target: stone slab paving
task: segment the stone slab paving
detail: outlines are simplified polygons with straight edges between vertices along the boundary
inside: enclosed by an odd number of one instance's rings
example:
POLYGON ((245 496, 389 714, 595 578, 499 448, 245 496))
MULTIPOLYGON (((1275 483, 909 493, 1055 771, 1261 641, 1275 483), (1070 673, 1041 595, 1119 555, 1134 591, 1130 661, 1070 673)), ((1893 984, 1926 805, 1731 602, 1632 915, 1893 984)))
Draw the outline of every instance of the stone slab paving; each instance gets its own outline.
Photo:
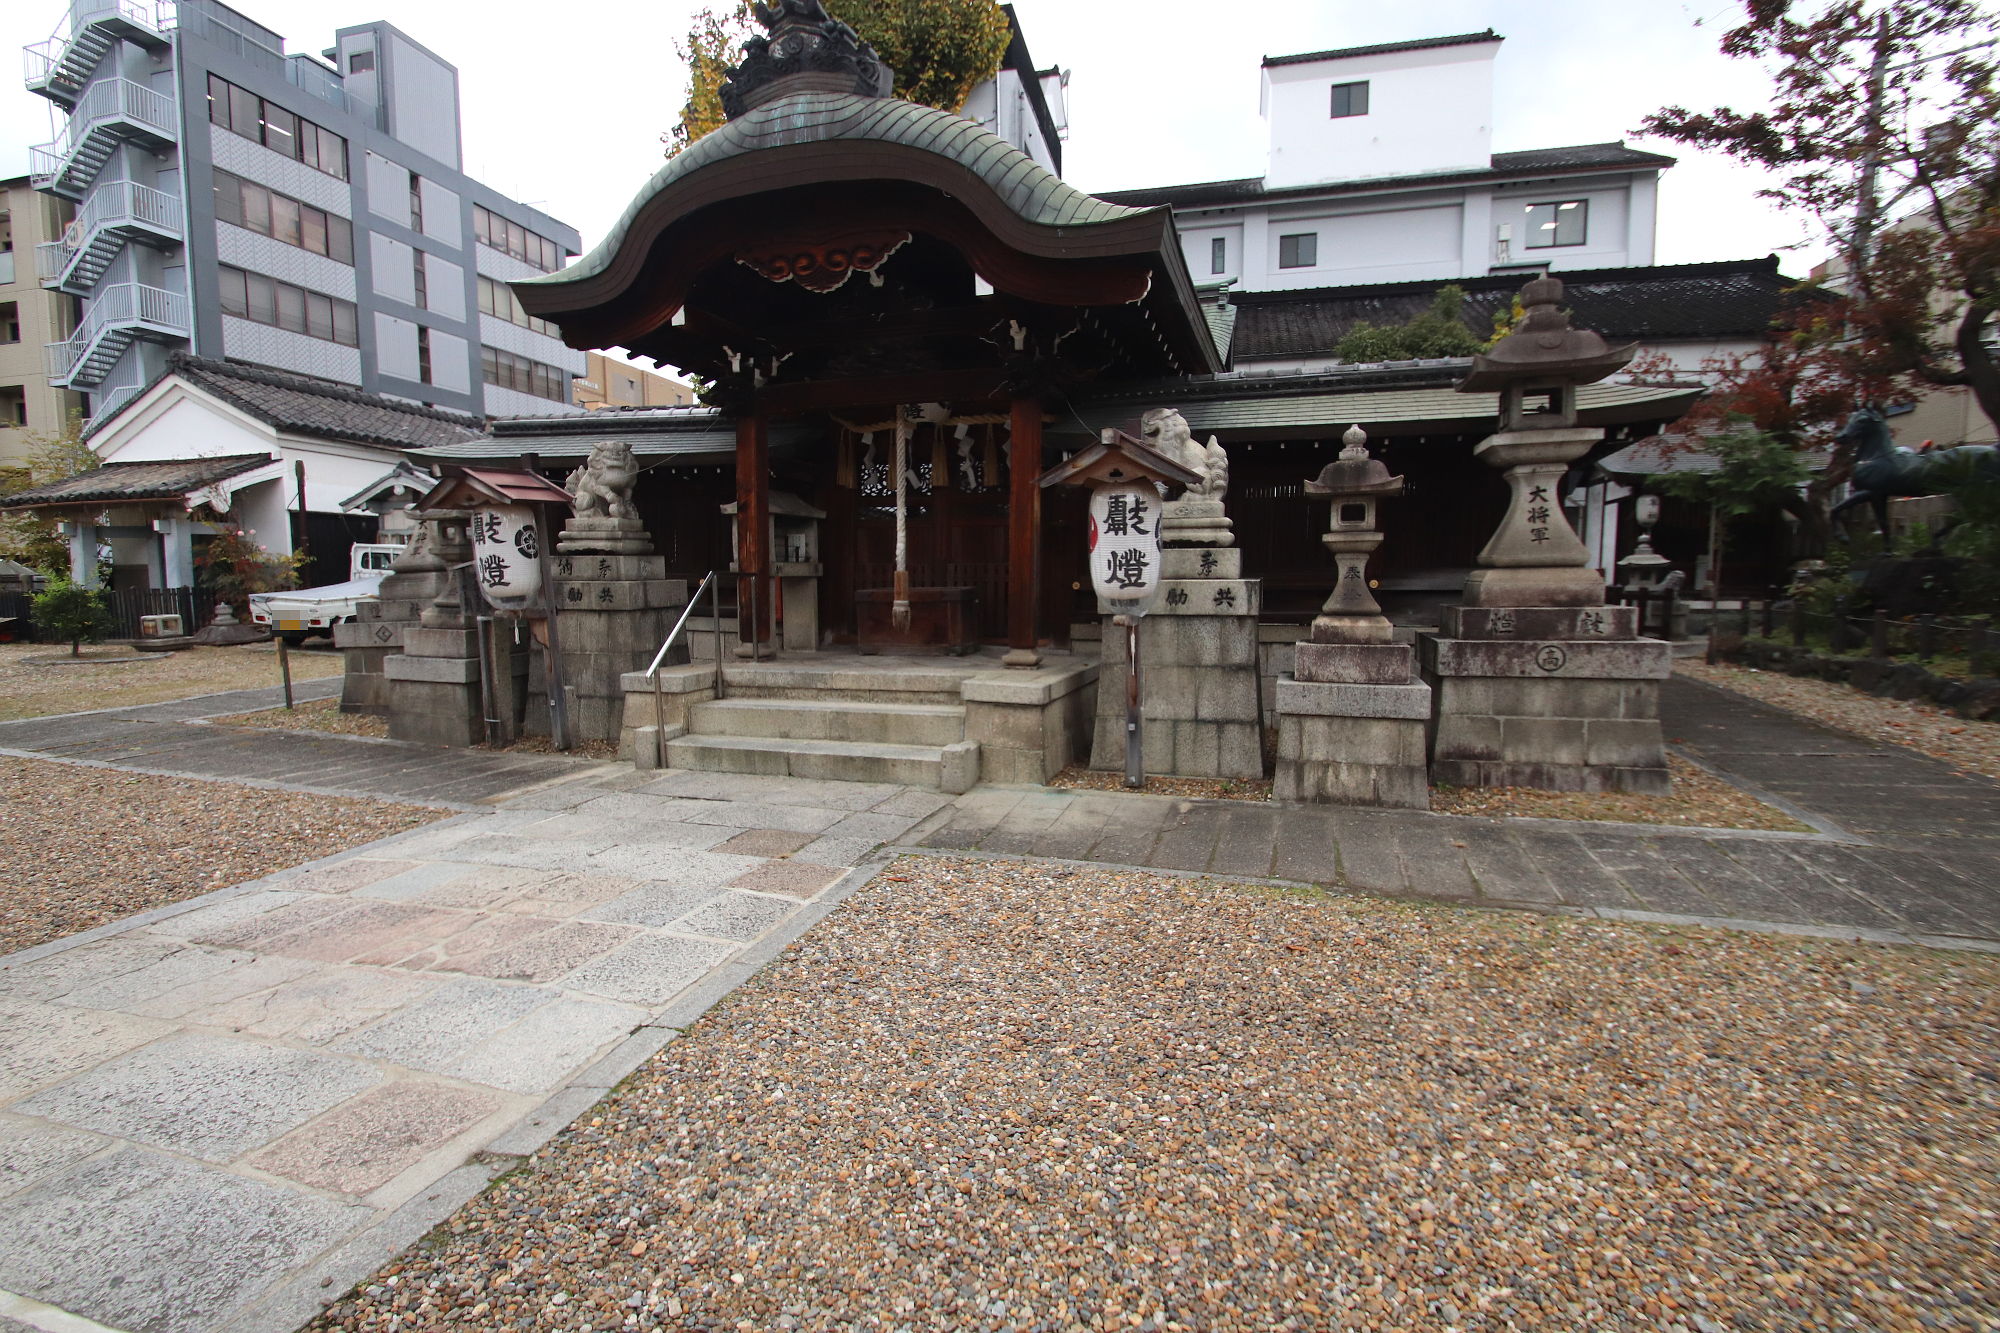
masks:
POLYGON ((1677 677, 1663 691, 1663 722, 1682 752, 1798 813, 1825 831, 1811 835, 1662 828, 1618 824, 1465 818, 1424 813, 1187 800, 1100 792, 988 787, 969 793, 920 829, 912 845, 1320 884, 1394 895, 1622 917, 1768 924, 1929 944, 1990 948, 2000 944, 2000 784, 1907 750, 1850 737, 1732 694, 1677 677))
MULTIPOLYGON (((536 786, 483 808, 361 849, 0 959, 0 1330, 102 1328, 140 1333, 291 1329, 440 1220, 523 1154, 533 1151, 846 894, 861 850, 901 837, 950 799, 904 789, 732 775, 656 774, 558 761, 525 767, 536 786)), ((111 739, 135 746, 164 772, 228 763, 199 739, 205 728, 119 718, 111 739)), ((283 749, 259 738, 247 750, 256 773, 275 773, 283 749)), ((509 771, 455 755, 451 773, 499 782, 509 771)), ((63 749, 59 728, 46 728, 34 746, 63 749)), ((417 791, 478 788, 457 776, 417 791)))

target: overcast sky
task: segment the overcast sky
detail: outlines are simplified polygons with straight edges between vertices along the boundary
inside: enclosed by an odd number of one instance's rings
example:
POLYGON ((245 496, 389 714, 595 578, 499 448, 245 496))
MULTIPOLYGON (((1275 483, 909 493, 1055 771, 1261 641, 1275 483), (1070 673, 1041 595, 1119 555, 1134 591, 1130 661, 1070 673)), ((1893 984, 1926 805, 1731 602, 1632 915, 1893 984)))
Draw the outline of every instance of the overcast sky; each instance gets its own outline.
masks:
MULTIPOLYGON (((1066 177, 1088 191, 1262 175, 1265 137, 1256 109, 1262 56, 1492 29, 1507 39, 1498 58, 1494 148, 1501 151, 1627 139, 1645 114, 1666 102, 1753 104, 1766 86, 1756 67, 1725 60, 1715 50, 1723 29, 1742 11, 1734 0, 1608 4, 1598 0, 1434 0, 1402 5, 1346 0, 1289 0, 1285 4, 1174 0, 1110 4, 1060 0, 1018 0, 1018 11, 1036 62, 1073 71, 1066 177)), ((674 120, 686 82, 672 51, 692 6, 684 0, 645 5, 573 0, 556 5, 423 0, 242 0, 247 16, 285 35, 290 51, 317 52, 330 44, 334 27, 386 17, 460 68, 466 171, 571 223, 594 244, 661 160, 659 136, 674 120)), ((1678 263, 1783 254, 1785 271, 1801 276, 1825 248, 1754 193, 1763 182, 1756 173, 1666 145, 1642 144, 1681 157, 1662 183, 1657 260, 1678 263)), ((0 90, 0 175, 25 174, 27 145, 49 139, 51 105, 15 84, 0 90)), ((0 43, 15 49, 49 35, 62 9, 49 0, 9 0, 0 6, 0 43)))

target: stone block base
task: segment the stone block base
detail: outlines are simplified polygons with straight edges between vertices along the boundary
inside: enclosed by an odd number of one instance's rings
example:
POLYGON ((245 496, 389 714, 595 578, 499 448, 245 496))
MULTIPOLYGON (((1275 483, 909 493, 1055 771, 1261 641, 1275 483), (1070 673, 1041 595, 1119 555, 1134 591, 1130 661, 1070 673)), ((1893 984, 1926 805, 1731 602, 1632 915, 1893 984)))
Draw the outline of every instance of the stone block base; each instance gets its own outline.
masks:
MULTIPOLYGON (((1254 614, 1193 615, 1191 607, 1177 613, 1146 616, 1140 624, 1144 763, 1148 773, 1217 778, 1258 778, 1264 773, 1259 701, 1257 626, 1254 614)), ((1116 771, 1125 766, 1127 656, 1124 627, 1105 625, 1090 767, 1116 771)), ((1196 590, 1202 605, 1212 605, 1217 590, 1227 590, 1235 606, 1255 605, 1261 585, 1255 581, 1197 580, 1178 585, 1196 590)))
POLYGON ((988 782, 1038 784, 1048 781, 1076 758, 1090 731, 1096 707, 1098 666, 1087 662, 970 677, 961 688, 966 713, 963 737, 979 747, 981 780, 988 782))
POLYGON ((659 728, 665 727, 669 741, 686 732, 693 705, 715 699, 715 671, 712 663, 663 666, 656 681, 642 670, 626 672, 620 679, 622 709, 619 725, 619 757, 637 762, 642 767, 656 766, 659 728))
POLYGON ((1671 667, 1670 645, 1650 639, 1611 643, 1424 640, 1425 675, 1435 690, 1430 769, 1436 783, 1466 786, 1520 786, 1551 790, 1664 793, 1670 784, 1658 714, 1659 684, 1671 667))
POLYGON ((1301 642, 1296 645, 1294 675, 1298 681, 1394 686, 1408 684, 1415 676, 1415 658, 1413 645, 1396 643, 1329 643, 1301 642))
POLYGON ((1475 570, 1467 579, 1464 595, 1466 605, 1482 607, 1597 607, 1603 605, 1606 588, 1603 577, 1594 570, 1582 567, 1540 567, 1536 568, 1488 568, 1475 570))
MULTIPOLYGON (((390 685, 389 733, 393 739, 426 744, 464 748, 483 743, 485 735, 476 661, 463 664, 471 669, 471 684, 397 676, 393 670, 389 671, 390 685)), ((389 664, 391 668, 402 658, 393 658, 389 664)))
POLYGON ((1409 683, 1384 685, 1302 682, 1286 677, 1279 680, 1277 760, 1273 794, 1279 800, 1426 810, 1429 803, 1426 734, 1431 708, 1431 691, 1426 685, 1409 683))

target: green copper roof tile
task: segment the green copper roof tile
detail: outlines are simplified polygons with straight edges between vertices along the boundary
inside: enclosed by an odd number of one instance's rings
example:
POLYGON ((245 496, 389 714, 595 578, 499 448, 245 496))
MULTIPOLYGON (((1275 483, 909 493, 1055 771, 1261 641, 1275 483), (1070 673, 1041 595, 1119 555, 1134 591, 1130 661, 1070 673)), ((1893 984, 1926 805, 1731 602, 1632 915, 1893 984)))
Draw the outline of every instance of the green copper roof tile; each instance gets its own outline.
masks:
POLYGON ((797 94, 761 106, 711 132, 668 161, 637 194, 598 246, 561 272, 530 280, 536 285, 560 286, 595 276, 605 270, 623 243, 640 210, 656 197, 709 165, 772 148, 841 140, 870 140, 933 152, 958 163, 987 183, 1021 218, 1041 225, 1071 227, 1101 224, 1155 210, 1116 205, 1079 191, 976 123, 954 114, 903 101, 814 92, 797 94))

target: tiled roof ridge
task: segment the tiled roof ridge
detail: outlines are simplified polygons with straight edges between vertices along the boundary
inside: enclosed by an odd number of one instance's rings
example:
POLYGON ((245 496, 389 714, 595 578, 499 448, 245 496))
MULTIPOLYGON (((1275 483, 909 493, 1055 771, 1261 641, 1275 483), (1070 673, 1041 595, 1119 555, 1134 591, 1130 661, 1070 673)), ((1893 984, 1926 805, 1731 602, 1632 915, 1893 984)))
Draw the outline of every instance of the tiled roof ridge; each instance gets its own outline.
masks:
POLYGON ((1583 170, 1646 165, 1673 165, 1677 160, 1670 156, 1629 147, 1619 140, 1508 151, 1490 154, 1487 167, 1454 168, 1435 172, 1349 179, 1268 188, 1263 176, 1224 179, 1096 192, 1096 197, 1116 204, 1128 199, 1156 199, 1167 195, 1230 189, 1241 191, 1246 200, 1309 194, 1318 191, 1345 191, 1407 183, 1413 186, 1428 186, 1562 166, 1583 170), (1547 160, 1556 155, 1585 150, 1600 150, 1621 155, 1616 160, 1566 164, 1547 160))
MULTIPOLYGON (((167 373, 193 371, 196 375, 243 380, 272 387, 314 394, 325 398, 479 430, 485 419, 475 414, 399 401, 336 381, 287 370, 222 359, 204 357, 178 351, 169 357, 167 373)), ((259 405, 220 388, 236 405, 267 421, 273 421, 269 413, 259 405)), ((213 389, 219 386, 204 384, 213 389)))
MULTIPOLYGON (((1231 291, 1230 300, 1234 305, 1273 304, 1408 293, 1452 285, 1475 286, 1481 290, 1518 286, 1539 274, 1525 271, 1379 283, 1261 291, 1231 291)), ((1779 256, 1772 254, 1760 257, 1736 260, 1695 261, 1681 264, 1609 267, 1596 269, 1550 270, 1549 275, 1571 285, 1613 281, 1637 281, 1654 276, 1665 278, 1729 274, 1768 275, 1786 283, 1793 281, 1778 271, 1779 256)))
POLYGON ((1316 52, 1264 57, 1261 65, 1266 68, 1378 54, 1505 41, 1493 28, 1489 27, 1478 32, 1374 44, 1316 52))

